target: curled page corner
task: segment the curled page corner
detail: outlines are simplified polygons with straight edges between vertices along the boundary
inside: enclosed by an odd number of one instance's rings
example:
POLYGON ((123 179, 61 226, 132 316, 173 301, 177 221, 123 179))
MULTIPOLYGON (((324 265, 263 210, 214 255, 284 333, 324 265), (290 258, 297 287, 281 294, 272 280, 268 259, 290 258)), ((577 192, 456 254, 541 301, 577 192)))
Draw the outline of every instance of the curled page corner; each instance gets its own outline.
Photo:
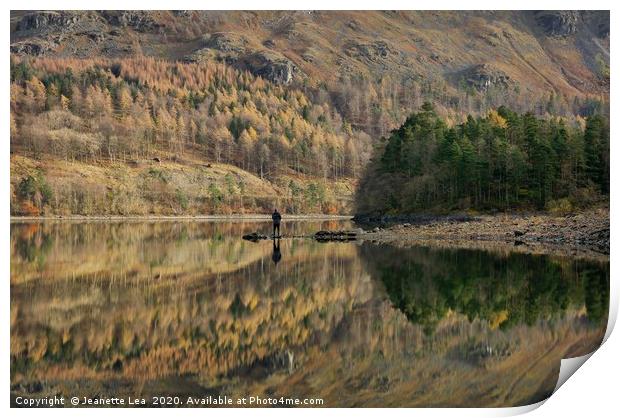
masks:
POLYGON ((496 416, 514 416, 526 414, 537 409, 545 403, 589 358, 593 355, 596 350, 583 356, 564 359, 561 360, 560 370, 558 380, 554 389, 551 395, 540 401, 532 404, 516 407, 502 408, 500 413, 496 416))
POLYGON ((606 330, 602 341, 598 348, 587 354, 582 356, 563 359, 561 361, 560 370, 557 383, 551 395, 545 399, 536 403, 519 407, 505 408, 506 415, 500 414, 500 416, 510 416, 521 415, 533 411, 541 406, 581 367, 608 339, 615 326, 618 312, 618 305, 619 295, 614 286, 611 286, 608 321, 606 330))
POLYGON ((496 416, 514 416, 523 415, 527 413, 531 412, 537 409, 545 403, 549 398, 546 398, 542 400, 532 404, 522 406, 506 408, 502 408, 501 411, 503 411, 496 416))
POLYGON ((554 394, 584 363, 606 342, 614 328, 617 316, 618 307, 617 298, 617 293, 612 290, 612 294, 610 298, 608 321, 606 331, 599 347, 591 352, 585 355, 577 357, 562 359, 560 369, 558 380, 553 391, 554 394))
POLYGON ((606 330, 601 346, 606 342, 609 337, 615 326, 616 321, 618 313, 619 297, 620 296, 615 286, 610 282, 611 289, 610 287, 609 313, 607 326, 606 330))
POLYGON ((599 347, 591 352, 585 355, 577 357, 562 359, 560 369, 558 380, 553 391, 554 394, 584 363, 606 342, 614 328, 617 317, 618 309, 618 293, 612 285, 611 290, 609 308, 608 321, 606 331, 599 347))
POLYGON ((554 389, 553 394, 585 363, 594 353, 596 350, 583 356, 564 359, 561 360, 561 364, 560 369, 558 380, 554 389))

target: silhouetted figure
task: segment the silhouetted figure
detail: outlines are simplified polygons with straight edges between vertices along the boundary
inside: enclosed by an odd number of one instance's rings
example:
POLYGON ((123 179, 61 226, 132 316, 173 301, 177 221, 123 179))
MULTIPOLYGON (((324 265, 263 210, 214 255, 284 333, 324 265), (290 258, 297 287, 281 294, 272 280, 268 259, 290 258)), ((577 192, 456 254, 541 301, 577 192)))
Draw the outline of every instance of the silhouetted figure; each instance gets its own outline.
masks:
POLYGON ((273 241, 273 245, 272 260, 276 265, 281 259, 280 243, 279 239, 274 239, 273 241))
POLYGON ((274 211, 272 215, 273 225, 273 236, 274 238, 279 237, 280 233, 280 226, 281 216, 277 209, 274 209, 274 211), (276 233, 277 230, 277 235, 276 233))

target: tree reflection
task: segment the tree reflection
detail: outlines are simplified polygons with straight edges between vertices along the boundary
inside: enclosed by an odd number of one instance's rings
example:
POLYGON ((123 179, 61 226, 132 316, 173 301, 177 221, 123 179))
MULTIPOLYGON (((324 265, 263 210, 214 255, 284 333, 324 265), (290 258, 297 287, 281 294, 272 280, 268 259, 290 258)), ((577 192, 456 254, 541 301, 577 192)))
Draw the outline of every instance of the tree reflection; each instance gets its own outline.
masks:
POLYGON ((361 249, 362 257, 384 285, 392 304, 403 312, 411 322, 423 325, 426 333, 432 333, 437 323, 451 311, 464 314, 471 320, 478 318, 489 321, 491 325, 506 329, 517 324, 534 325, 538 320, 558 318, 568 307, 576 308, 585 306, 589 320, 597 324, 607 318, 609 295, 609 268, 608 263, 517 253, 502 254, 476 250, 456 249, 433 249, 426 247, 417 247, 405 249, 385 246, 365 245, 361 249))
MULTIPOLYGON (((585 354, 600 343, 609 295, 609 264, 548 257, 423 248, 400 249, 391 247, 335 243, 320 244, 306 239, 248 243, 239 238, 243 233, 259 230, 260 225, 193 223, 62 224, 15 227, 11 232, 11 394, 23 396, 33 387, 42 387, 42 393, 74 393, 79 389, 85 397, 125 390, 127 395, 146 393, 276 394, 284 396, 322 396, 333 406, 431 406, 506 406, 546 397, 555 383, 546 378, 559 367, 559 359, 575 347, 585 354), (536 362, 522 384, 511 384, 536 362)), ((291 229, 315 229, 317 225, 290 224, 291 229)))

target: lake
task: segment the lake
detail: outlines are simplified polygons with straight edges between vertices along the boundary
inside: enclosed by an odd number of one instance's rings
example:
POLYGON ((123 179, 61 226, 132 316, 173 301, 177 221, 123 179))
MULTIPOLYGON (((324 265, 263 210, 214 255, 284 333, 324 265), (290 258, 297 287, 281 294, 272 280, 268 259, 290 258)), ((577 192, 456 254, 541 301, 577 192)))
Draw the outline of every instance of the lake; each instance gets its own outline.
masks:
MULTIPOLYGON (((254 231, 269 233, 269 222, 189 221, 74 222, 51 221, 11 224, 11 402, 18 396, 144 397, 150 404, 153 396, 170 396, 173 404, 185 406, 188 397, 215 399, 244 397, 322 399, 322 406, 465 406, 469 407, 526 405, 544 399, 554 390, 562 358, 583 355, 598 347, 606 330, 609 293, 609 261, 545 255, 531 255, 500 249, 496 251, 425 247, 402 248, 368 243, 320 243, 304 238, 254 242, 242 241, 241 235, 254 231)), ((282 233, 287 235, 350 227, 349 221, 283 222, 282 233)))

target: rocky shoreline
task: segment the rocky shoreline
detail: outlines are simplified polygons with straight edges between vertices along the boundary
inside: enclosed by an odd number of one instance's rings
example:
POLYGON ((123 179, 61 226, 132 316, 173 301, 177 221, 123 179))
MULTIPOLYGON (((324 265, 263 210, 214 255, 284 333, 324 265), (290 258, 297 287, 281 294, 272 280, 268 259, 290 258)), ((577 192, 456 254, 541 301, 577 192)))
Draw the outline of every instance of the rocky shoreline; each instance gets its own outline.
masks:
MULTIPOLYGON (((601 207, 566 216, 554 216, 546 213, 486 215, 475 216, 463 215, 435 216, 431 215, 365 216, 355 216, 354 221, 358 224, 356 228, 348 230, 319 231, 313 234, 297 235, 282 235, 281 239, 300 238, 311 238, 321 242, 335 241, 340 242, 354 241, 401 246, 425 245, 523 252, 538 254, 555 254, 608 259, 610 251, 610 220, 608 207, 601 207)), ((273 238, 270 236, 254 232, 243 236, 244 240, 256 242, 273 238)))
MULTIPOLYGON (((380 243, 386 243, 402 245, 427 242, 440 242, 457 244, 494 243, 518 247, 522 250, 540 250, 544 247, 571 253, 580 252, 590 252, 601 255, 609 255, 610 247, 610 231, 609 208, 603 207, 584 211, 578 214, 563 216, 554 216, 547 214, 505 214, 497 215, 432 217, 416 215, 408 218, 402 216, 397 219, 382 217, 380 226, 375 226, 360 236, 364 240, 380 243)), ((356 217, 357 222, 363 222, 362 217, 356 217)))

